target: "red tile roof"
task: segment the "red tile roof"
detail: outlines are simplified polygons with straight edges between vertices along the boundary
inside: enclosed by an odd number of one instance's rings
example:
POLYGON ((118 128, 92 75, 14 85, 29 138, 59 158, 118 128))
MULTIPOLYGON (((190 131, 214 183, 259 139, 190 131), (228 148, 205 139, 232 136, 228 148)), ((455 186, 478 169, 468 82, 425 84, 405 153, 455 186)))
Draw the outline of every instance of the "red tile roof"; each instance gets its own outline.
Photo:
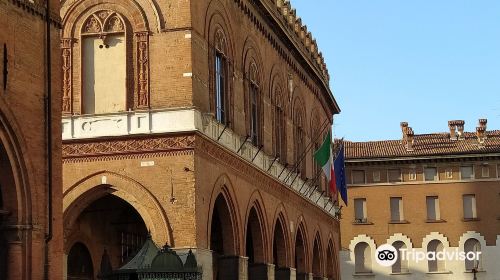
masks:
POLYGON ((414 135, 413 151, 407 151, 406 146, 402 144, 402 140, 386 140, 380 141, 358 142, 344 141, 345 145, 345 151, 346 159, 364 159, 387 158, 416 157, 446 155, 485 154, 492 153, 500 153, 500 130, 486 131, 487 137, 484 144, 480 145, 475 133, 468 132, 464 132, 465 139, 461 140, 450 140, 450 133, 439 133, 414 135))

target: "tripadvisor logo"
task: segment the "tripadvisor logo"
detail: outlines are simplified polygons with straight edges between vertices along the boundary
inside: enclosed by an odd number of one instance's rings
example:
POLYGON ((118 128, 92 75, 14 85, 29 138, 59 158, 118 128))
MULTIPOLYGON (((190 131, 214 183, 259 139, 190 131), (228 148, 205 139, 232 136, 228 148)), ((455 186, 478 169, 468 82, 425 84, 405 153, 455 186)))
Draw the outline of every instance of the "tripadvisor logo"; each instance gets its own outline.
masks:
POLYGON ((451 261, 455 260, 462 261, 466 260, 471 261, 479 261, 482 252, 469 251, 471 252, 458 251, 458 249, 452 250, 445 250, 437 252, 429 252, 417 251, 413 249, 410 250, 403 248, 398 251, 396 248, 389 244, 384 244, 377 248, 375 255, 375 259, 378 264, 382 266, 387 267, 394 265, 399 257, 403 260, 413 260, 418 263, 418 262, 426 260, 435 260, 444 261, 448 260, 451 261))
POLYGON ((375 258, 377 263, 382 266, 388 267, 393 265, 396 263, 398 256, 398 250, 396 250, 393 246, 388 244, 384 244, 377 248, 376 252, 375 253, 375 258))

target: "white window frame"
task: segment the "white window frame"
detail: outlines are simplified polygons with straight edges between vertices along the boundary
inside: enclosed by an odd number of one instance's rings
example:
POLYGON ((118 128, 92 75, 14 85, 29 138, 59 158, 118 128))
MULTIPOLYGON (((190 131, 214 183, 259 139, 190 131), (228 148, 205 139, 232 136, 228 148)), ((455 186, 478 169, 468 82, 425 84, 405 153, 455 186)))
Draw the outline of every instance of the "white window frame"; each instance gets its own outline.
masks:
POLYGON ((448 179, 453 179, 453 168, 449 167, 447 169, 446 167, 445 173, 445 177, 448 179))
POLYGON ((481 174, 482 178, 486 178, 490 177, 490 172, 489 168, 490 169, 489 165, 485 164, 484 163, 481 167, 481 174))
POLYGON ((354 215, 355 223, 367 223, 367 205, 366 198, 355 198, 354 201, 354 215), (358 216, 358 212, 359 210, 357 207, 358 203, 361 203, 361 217, 358 216))
POLYGON ((477 199, 475 194, 464 194, 463 197, 463 214, 464 220, 470 220, 477 219, 477 204, 476 199, 477 199), (471 197, 470 206, 471 207, 470 211, 472 216, 471 217, 467 217, 466 212, 467 208, 466 207, 466 197, 471 197))
POLYGON ((390 197, 390 206, 391 218, 391 222, 401 222, 405 221, 404 216, 404 209, 403 198, 401 197, 390 197), (397 210, 397 214, 399 217, 399 219, 395 219, 394 213, 395 215, 397 210), (398 207, 397 208, 397 209, 393 209, 394 206, 398 207))
POLYGON ((426 196, 426 202, 427 216, 427 220, 430 221, 440 221, 441 219, 440 212, 439 197, 437 196, 426 196), (430 219, 429 210, 429 200, 433 200, 434 206, 434 214, 435 218, 434 219, 430 219))
POLYGON ((409 174, 409 180, 412 181, 416 181, 417 179, 417 173, 416 168, 411 168, 413 169, 410 169, 408 176, 409 174))

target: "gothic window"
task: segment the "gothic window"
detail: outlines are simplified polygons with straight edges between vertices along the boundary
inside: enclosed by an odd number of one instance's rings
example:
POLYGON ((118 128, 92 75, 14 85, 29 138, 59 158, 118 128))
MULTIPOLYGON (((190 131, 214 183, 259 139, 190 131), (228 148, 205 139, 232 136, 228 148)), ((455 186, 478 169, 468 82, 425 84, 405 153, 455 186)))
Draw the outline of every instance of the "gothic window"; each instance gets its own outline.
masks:
POLYGON ((302 177, 305 178, 306 174, 306 165, 304 160, 303 160, 305 149, 304 117, 303 110, 301 106, 297 106, 294 116, 294 136, 295 140, 294 141, 294 162, 297 166, 297 171, 300 172, 302 177))
POLYGON ((274 114, 274 119, 275 133, 274 137, 275 141, 275 153, 277 157, 278 155, 281 163, 286 163, 286 126, 285 111, 283 99, 282 91, 281 87, 277 87, 275 91, 274 114))
POLYGON ((229 119, 228 118, 229 114, 228 105, 229 102, 228 97, 228 72, 227 45, 226 38, 223 32, 219 29, 216 33, 215 38, 215 91, 214 98, 215 116, 218 121, 224 124, 228 124, 229 119))
POLYGON ((260 105, 259 86, 257 80, 258 71, 255 63, 251 63, 249 71, 249 84, 248 88, 250 124, 249 136, 253 144, 257 146, 261 143, 260 134, 261 125, 260 118, 260 105))
POLYGON ((96 114, 125 111, 127 98, 126 93, 126 38, 125 34, 126 28, 124 21, 117 13, 107 10, 101 10, 91 15, 85 22, 82 29, 82 107, 83 114, 96 114))

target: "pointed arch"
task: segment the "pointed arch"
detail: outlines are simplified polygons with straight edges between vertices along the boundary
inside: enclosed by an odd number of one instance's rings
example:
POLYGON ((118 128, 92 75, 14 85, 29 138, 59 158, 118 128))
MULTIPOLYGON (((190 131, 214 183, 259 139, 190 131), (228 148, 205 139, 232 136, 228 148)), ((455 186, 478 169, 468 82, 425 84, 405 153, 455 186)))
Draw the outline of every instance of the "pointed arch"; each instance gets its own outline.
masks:
POLYGON ((326 269, 325 273, 327 278, 330 280, 336 279, 338 276, 337 277, 338 265, 337 256, 333 239, 332 240, 331 234, 328 241, 328 243, 326 255, 326 263, 325 267, 326 269))
POLYGON ((266 213, 263 203, 262 196, 258 190, 255 190, 251 196, 247 208, 245 222, 246 227, 244 232, 244 240, 246 240, 247 246, 245 246, 245 255, 249 257, 249 262, 254 263, 267 263, 269 259, 267 251, 268 245, 267 222, 265 213, 266 213), (253 246, 251 255, 248 246, 250 242, 253 246))
POLYGON ((306 241, 310 239, 308 239, 306 226, 302 216, 300 216, 297 223, 297 230, 295 234, 294 247, 294 266, 298 275, 304 275, 308 272, 309 262, 308 255, 309 257, 308 242, 306 241))
POLYGON ((226 239, 223 250, 224 255, 240 255, 241 250, 240 243, 240 227, 238 207, 232 183, 227 175, 223 173, 216 181, 211 195, 208 221, 207 226, 207 239, 208 241, 207 248, 211 248, 210 240, 213 240, 212 231, 212 225, 215 225, 217 221, 213 221, 214 213, 219 212, 223 212, 227 214, 227 220, 223 221, 222 226, 226 228, 226 239))
POLYGON ((288 226, 289 220, 283 203, 280 203, 276 208, 273 221, 272 230, 273 234, 272 235, 273 240, 271 246, 271 250, 272 262, 275 266, 275 271, 281 268, 290 267, 292 262, 291 261, 291 249, 290 230, 288 226))
POLYGON ((324 253, 321 236, 319 231, 316 231, 314 240, 313 241, 313 247, 311 259, 312 261, 312 270, 311 270, 315 278, 316 277, 323 277, 324 273, 324 260, 323 251, 324 253))

